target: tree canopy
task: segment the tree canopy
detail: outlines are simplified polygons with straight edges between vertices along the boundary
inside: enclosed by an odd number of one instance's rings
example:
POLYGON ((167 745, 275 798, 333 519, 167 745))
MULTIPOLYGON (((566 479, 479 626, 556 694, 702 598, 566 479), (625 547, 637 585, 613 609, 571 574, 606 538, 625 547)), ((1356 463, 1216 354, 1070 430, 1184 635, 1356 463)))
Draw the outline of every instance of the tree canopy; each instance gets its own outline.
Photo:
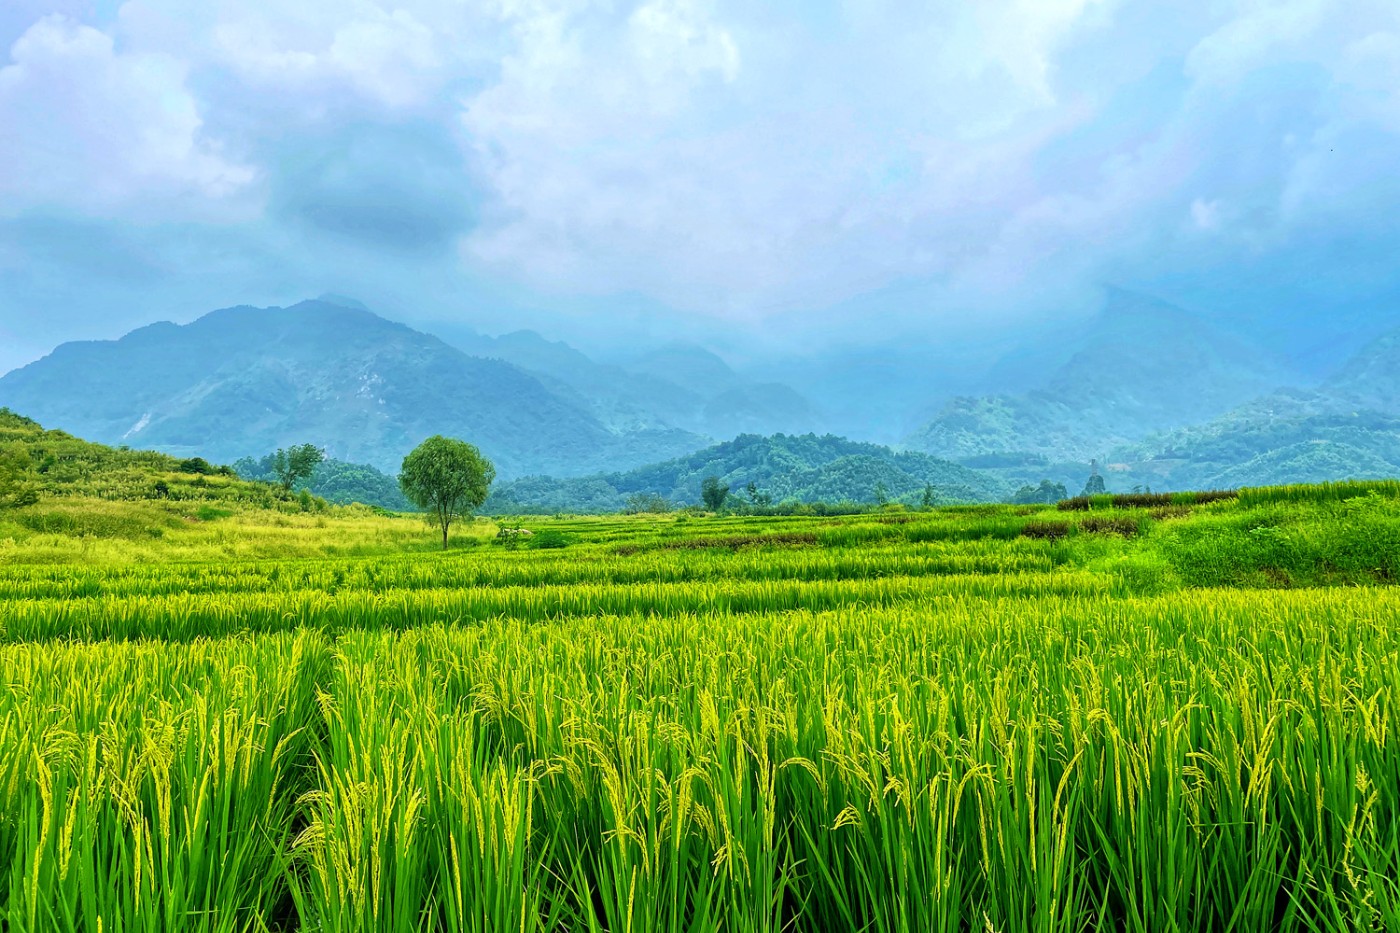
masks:
POLYGON ((277 450, 272 456, 272 471, 285 491, 289 491, 300 481, 308 480, 314 475, 316 468, 326 457, 323 450, 311 444, 303 444, 289 448, 277 450))
POLYGON ((428 514, 431 521, 441 530, 444 550, 448 547, 450 525, 457 519, 468 515, 485 501, 495 476, 495 468, 475 446, 463 441, 438 435, 427 439, 405 458, 400 475, 400 484, 405 496, 428 514))
POLYGON ((708 476, 703 480, 701 488, 702 499, 706 508, 716 512, 722 510, 729 494, 730 488, 727 484, 723 484, 717 476, 708 476))

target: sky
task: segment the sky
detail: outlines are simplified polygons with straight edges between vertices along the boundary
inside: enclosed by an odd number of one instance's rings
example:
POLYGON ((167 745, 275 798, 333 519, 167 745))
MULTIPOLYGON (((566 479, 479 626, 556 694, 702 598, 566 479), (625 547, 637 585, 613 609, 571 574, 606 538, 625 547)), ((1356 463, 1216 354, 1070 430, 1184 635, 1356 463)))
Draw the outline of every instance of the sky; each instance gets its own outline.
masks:
POLYGON ((1400 4, 1392 0, 936 0, 929 2, 740 0, 4 0, 0 5, 0 372, 38 358, 66 339, 111 338, 153 320, 187 321, 219 306, 286 304, 327 291, 352 296, 396 320, 456 322, 496 333, 527 325, 597 350, 674 337, 779 352, 1011 332, 1092 313, 1106 284, 1146 290, 1304 357, 1310 345, 1362 330, 1400 309, 1400 4))

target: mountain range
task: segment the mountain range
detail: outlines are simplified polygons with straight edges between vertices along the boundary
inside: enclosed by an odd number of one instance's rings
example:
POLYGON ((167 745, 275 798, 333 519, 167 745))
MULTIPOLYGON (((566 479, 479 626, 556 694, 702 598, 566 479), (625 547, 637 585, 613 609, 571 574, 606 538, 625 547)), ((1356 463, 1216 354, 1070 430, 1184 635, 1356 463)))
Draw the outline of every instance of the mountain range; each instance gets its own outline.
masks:
MULTIPOLYGON (((1047 373, 1040 387, 1022 393, 956 397, 935 418, 905 439, 908 448, 955 459, 1028 451, 1054 459, 1087 460, 1150 435, 1210 419, 1285 383, 1289 375, 1281 362, 1211 326, 1206 320, 1163 302, 1114 289, 1099 317, 1075 340, 1065 335, 1072 348, 1064 361, 1047 373)), ((1020 360, 1022 368, 1036 368, 1036 359, 1020 360)), ((1040 348, 1042 360, 1056 348, 1040 348)))
POLYGON ((433 335, 383 319, 352 300, 329 296, 283 308, 228 307, 184 325, 156 323, 116 340, 64 344, 44 359, 0 377, 0 404, 93 440, 229 462, 297 443, 316 443, 360 482, 350 464, 367 464, 392 478, 407 450, 436 432, 471 439, 495 462, 507 496, 594 509, 640 491, 691 501, 698 499, 698 464, 742 487, 752 481, 779 498, 854 497, 881 489, 895 499, 929 483, 959 490, 948 498, 979 500, 1048 479, 1076 493, 1097 462, 1111 488, 1200 488, 1400 474, 1400 332, 1382 333, 1325 379, 1306 379, 1245 335, 1224 332, 1207 318, 1132 292, 1111 289, 1098 316, 1035 335, 988 370, 981 390, 939 399, 940 377, 927 345, 890 345, 888 360, 852 349, 848 367, 830 355, 738 370, 706 347, 678 343, 645 350, 624 347, 604 360, 527 330, 492 337, 457 323, 433 335), (766 437, 777 460, 801 450, 790 463, 749 470, 722 441, 753 451, 755 436, 766 437), (923 411, 925 418, 893 448, 862 444, 923 411), (855 441, 818 436, 842 427, 855 441))
POLYGON ((232 308, 213 312, 187 325, 154 324, 115 341, 66 343, 46 358, 0 378, 0 403, 99 442, 153 448, 179 455, 197 454, 225 462, 305 441, 319 444, 335 459, 366 463, 395 474, 404 455, 426 437, 438 433, 470 438, 494 460, 502 477, 542 471, 580 474, 663 459, 704 446, 708 438, 664 425, 608 426, 574 396, 509 362, 470 355, 438 339, 345 304, 315 299, 286 308, 232 308))
POLYGON ((472 356, 503 360, 522 369, 587 411, 610 429, 623 432, 652 429, 682 430, 706 438, 729 438, 741 433, 767 433, 815 430, 822 418, 812 404, 790 386, 775 381, 756 381, 742 376, 718 355, 698 345, 674 344, 652 350, 621 363, 598 362, 566 343, 549 340, 534 331, 520 330, 492 338, 460 325, 437 328, 443 338, 472 356))

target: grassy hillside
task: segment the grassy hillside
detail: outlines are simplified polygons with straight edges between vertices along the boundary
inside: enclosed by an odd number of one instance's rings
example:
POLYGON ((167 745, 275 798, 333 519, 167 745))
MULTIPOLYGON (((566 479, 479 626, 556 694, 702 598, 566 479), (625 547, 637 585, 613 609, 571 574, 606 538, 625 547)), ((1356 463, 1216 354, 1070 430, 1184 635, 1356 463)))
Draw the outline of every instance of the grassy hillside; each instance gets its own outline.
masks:
POLYGON ((287 496, 269 484, 244 480, 232 470, 205 461, 93 444, 58 430, 47 430, 31 419, 0 408, 0 561, 39 560, 63 563, 106 560, 203 559, 273 555, 350 553, 420 546, 424 526, 417 520, 376 519, 369 509, 333 507, 317 496, 287 496), (328 521, 343 530, 327 539, 328 521))

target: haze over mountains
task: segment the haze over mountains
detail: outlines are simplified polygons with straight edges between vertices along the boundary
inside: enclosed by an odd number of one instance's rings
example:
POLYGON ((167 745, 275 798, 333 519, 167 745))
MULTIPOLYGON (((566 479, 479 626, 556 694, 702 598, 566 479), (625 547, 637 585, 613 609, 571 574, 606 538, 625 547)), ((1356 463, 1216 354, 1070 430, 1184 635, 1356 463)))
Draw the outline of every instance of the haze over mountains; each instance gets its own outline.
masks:
POLYGON ((910 386, 938 384, 937 373, 920 373, 916 347, 891 355, 889 375, 826 357, 771 366, 805 387, 828 380, 822 404, 766 372, 740 372, 703 346, 676 343, 603 361, 530 330, 490 336, 461 325, 434 336, 384 319, 353 300, 329 296, 284 308, 237 307, 213 312, 187 325, 152 324, 115 341, 66 343, 41 360, 0 377, 0 404, 91 440, 231 462, 294 443, 315 442, 339 461, 368 464, 390 474, 420 439, 439 432, 470 439, 496 462, 503 482, 541 474, 564 478, 606 475, 602 485, 516 484, 510 494, 517 502, 527 489, 560 505, 616 503, 631 490, 683 495, 699 482, 684 459, 724 442, 743 435, 790 435, 768 451, 778 465, 720 471, 744 482, 757 475, 772 492, 810 498, 826 487, 815 469, 844 477, 828 490, 853 496, 874 490, 905 497, 936 476, 954 498, 989 499, 1048 477, 1077 492, 1095 459, 1102 462, 1111 487, 1186 488, 1400 474, 1400 332, 1383 333, 1320 384, 1309 385, 1283 361, 1195 315, 1142 295, 1110 289, 1100 316, 1012 352, 984 378, 983 395, 911 396, 910 386), (879 439, 898 422, 917 426, 895 450, 793 437, 837 429, 857 441, 879 439), (668 465, 659 479, 637 468, 668 465))

